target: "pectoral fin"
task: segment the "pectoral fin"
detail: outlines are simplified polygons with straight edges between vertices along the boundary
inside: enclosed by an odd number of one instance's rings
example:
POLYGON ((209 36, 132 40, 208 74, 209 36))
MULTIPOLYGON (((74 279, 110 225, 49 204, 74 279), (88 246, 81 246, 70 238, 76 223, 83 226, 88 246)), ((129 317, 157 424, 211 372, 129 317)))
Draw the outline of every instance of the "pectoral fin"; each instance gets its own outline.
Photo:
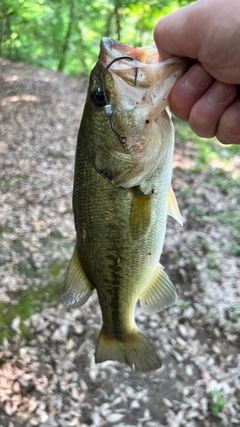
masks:
POLYGON ((167 214, 172 217, 177 221, 179 222, 179 224, 183 226, 183 221, 177 202, 172 186, 169 187, 167 202, 167 214))
POLYGON ((159 264, 154 276, 148 288, 141 294, 140 299, 140 303, 143 310, 147 313, 155 313, 160 311, 174 304, 177 298, 177 294, 175 289, 168 276, 165 272, 162 266, 159 264))
POLYGON ((152 200, 152 193, 146 195, 140 192, 137 188, 133 191, 134 196, 132 201, 130 219, 130 233, 133 240, 136 240, 140 238, 148 232, 151 224, 152 200))
POLYGON ((92 295, 93 287, 87 277, 84 271, 78 256, 77 248, 76 245, 67 271, 62 295, 62 299, 66 307, 79 307, 83 305, 88 299, 92 295))

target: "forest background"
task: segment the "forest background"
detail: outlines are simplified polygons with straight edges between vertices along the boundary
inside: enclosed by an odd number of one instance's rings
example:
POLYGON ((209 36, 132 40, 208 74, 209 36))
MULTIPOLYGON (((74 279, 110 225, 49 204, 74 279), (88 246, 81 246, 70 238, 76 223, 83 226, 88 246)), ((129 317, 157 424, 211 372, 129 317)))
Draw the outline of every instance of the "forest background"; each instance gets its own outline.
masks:
POLYGON ((39 67, 45 67, 54 70, 76 75, 88 74, 96 60, 99 50, 99 42, 104 35, 134 46, 141 46, 153 43, 153 30, 158 20, 166 14, 183 6, 194 2, 190 0, 154 0, 150 1, 132 0, 47 0, 1 0, 0 7, 0 57, 6 58, 39 67))

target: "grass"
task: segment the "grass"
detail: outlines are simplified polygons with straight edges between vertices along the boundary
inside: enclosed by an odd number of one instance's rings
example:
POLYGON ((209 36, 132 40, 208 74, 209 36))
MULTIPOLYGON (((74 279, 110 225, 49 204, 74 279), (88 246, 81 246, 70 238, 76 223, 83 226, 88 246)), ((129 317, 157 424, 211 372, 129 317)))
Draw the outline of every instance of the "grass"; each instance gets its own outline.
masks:
POLYGON ((190 301, 187 301, 183 302, 180 306, 180 308, 183 310, 185 310, 191 307, 192 306, 192 302, 190 301))
POLYGON ((14 230, 10 228, 11 227, 5 226, 0 225, 0 235, 4 233, 10 233, 14 230))
POLYGON ((227 242, 225 242, 225 245, 230 253, 235 255, 236 257, 240 257, 240 207, 239 205, 239 210, 235 211, 230 209, 226 209, 221 215, 218 215, 218 220, 223 224, 229 227, 231 231, 232 235, 231 241, 227 242))
POLYGON ((226 165, 230 163, 235 157, 235 156, 240 157, 240 149, 238 145, 224 145, 219 142, 216 138, 212 138, 208 139, 199 137, 192 131, 187 123, 181 121, 174 116, 173 121, 175 125, 176 137, 185 142, 191 141, 193 144, 193 148, 196 148, 196 152, 195 165, 191 171, 197 173, 207 169, 210 170, 214 161, 218 161, 219 169, 225 173, 226 165))
POLYGON ((12 181, 9 179, 5 179, 7 178, 0 180, 0 190, 1 194, 7 193, 10 189, 12 185, 12 181))
POLYGON ((238 256, 240 256, 240 244, 230 244, 229 247, 229 251, 235 255, 238 256))
POLYGON ((69 158, 64 154, 60 152, 48 151, 46 155, 47 157, 51 157, 55 159, 65 160, 69 160, 69 158))
POLYGON ((233 307, 232 307, 234 311, 238 313, 240 316, 240 303, 236 303, 238 304, 233 305, 233 307))
POLYGON ((212 317, 215 316, 215 311, 212 309, 211 308, 208 312, 208 316, 212 317))
MULTIPOLYGON (((214 206, 204 210, 199 202, 193 203, 189 208, 189 212, 202 221, 208 221, 214 213, 215 220, 225 225, 230 229, 232 236, 232 240, 223 244, 230 253, 238 257, 240 254, 240 194, 239 190, 240 180, 240 173, 236 174, 238 164, 240 160, 240 147, 237 145, 223 145, 218 142, 216 138, 207 139, 201 138, 194 134, 192 130, 189 128, 188 123, 182 122, 173 116, 176 132, 176 136, 185 143, 192 142, 192 147, 195 151, 195 165, 189 171, 190 173, 201 174, 205 174, 208 190, 211 191, 220 190, 223 195, 223 203, 224 207, 222 211, 214 212, 214 206), (224 198, 225 194, 228 198, 233 197, 239 201, 238 208, 233 209, 229 208, 227 204, 224 206, 224 198), (227 167, 232 163, 231 168, 227 167)), ((216 279, 219 277, 219 273, 220 267, 216 253, 209 248, 208 251, 208 260, 209 274, 211 278, 216 279)), ((197 191, 190 186, 186 186, 183 190, 182 194, 187 197, 191 197, 197 191)), ((197 248, 196 253, 192 255, 194 261, 198 262, 202 254, 201 248, 197 248)))
POLYGON ((221 265, 221 263, 218 258, 217 253, 214 249, 214 248, 210 246, 209 248, 208 259, 208 264, 209 268, 214 269, 220 269, 221 265))
POLYGON ((191 187, 186 185, 183 189, 181 194, 184 196, 191 196, 195 194, 195 189, 191 187))
MULTIPOLYGON (((63 285, 64 277, 67 265, 67 261, 57 260, 48 265, 47 281, 45 280, 43 286, 30 286, 26 290, 19 292, 12 292, 10 296, 13 303, 6 303, 0 302, 0 342, 6 337, 10 342, 15 333, 11 327, 12 322, 18 315, 21 319, 20 328, 22 335, 25 339, 32 339, 32 335, 29 327, 24 324, 23 322, 36 312, 38 312, 57 304, 60 300, 61 296, 61 290, 63 285)), ((31 268, 27 262, 25 266, 22 261, 19 268, 19 273, 31 278, 37 277, 41 277, 41 272, 35 268, 31 268)))

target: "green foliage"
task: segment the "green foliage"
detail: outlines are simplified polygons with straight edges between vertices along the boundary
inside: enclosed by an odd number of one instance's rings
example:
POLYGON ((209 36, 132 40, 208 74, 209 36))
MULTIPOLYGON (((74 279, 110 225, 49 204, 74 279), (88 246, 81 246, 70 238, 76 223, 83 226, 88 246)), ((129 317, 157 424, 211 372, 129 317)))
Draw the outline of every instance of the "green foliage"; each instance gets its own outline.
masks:
POLYGON ((211 402, 212 407, 213 411, 216 415, 220 413, 226 404, 227 403, 223 398, 219 390, 215 389, 212 394, 213 394, 213 396, 211 402))
POLYGON ((192 304, 191 301, 184 301, 180 306, 180 307, 182 310, 186 310, 191 307, 192 304))
POLYGON ((74 74, 83 74, 89 72, 96 60, 99 50, 99 43, 103 35, 118 39, 126 43, 134 45, 145 45, 153 42, 152 34, 154 27, 161 16, 187 4, 193 0, 177 0, 173 1, 163 0, 151 0, 147 2, 136 0, 108 0, 94 0, 90 2, 85 0, 1 0, 0 7, 0 56, 14 60, 45 67, 74 74))

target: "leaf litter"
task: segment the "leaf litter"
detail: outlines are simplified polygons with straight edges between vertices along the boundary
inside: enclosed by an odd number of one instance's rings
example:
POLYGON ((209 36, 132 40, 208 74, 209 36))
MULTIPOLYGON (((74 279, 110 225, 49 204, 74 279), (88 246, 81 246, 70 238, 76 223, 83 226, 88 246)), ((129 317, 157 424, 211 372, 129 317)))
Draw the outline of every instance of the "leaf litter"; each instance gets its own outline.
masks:
POLYGON ((167 426, 172 427, 231 426, 240 425, 240 204, 239 179, 218 167, 194 168, 197 151, 194 142, 177 139, 173 185, 184 220, 183 228, 169 218, 162 261, 178 291, 179 297, 177 304, 161 313, 147 316, 137 307, 136 316, 138 324, 153 343, 163 361, 162 370, 146 374, 139 374, 116 362, 94 363, 94 350, 101 322, 101 315, 95 294, 81 309, 66 311, 61 303, 61 289, 65 271, 72 252, 75 237, 71 201, 75 148, 78 128, 86 94, 87 80, 1 60, 0 139, 0 183, 1 197, 0 228, 1 243, 0 300, 0 423, 1 427, 62 426, 95 426, 144 427, 167 426))

